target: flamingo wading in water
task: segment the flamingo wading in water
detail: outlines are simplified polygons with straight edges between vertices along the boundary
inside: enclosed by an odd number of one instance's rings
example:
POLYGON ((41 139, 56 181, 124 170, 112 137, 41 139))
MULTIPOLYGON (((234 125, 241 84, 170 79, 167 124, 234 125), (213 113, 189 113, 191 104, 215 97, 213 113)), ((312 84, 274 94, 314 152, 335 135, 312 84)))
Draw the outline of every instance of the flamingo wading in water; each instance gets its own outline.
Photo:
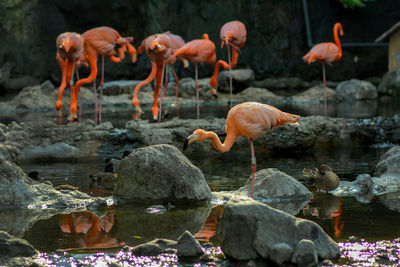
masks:
POLYGON ((83 33, 84 43, 84 50, 85 58, 89 63, 91 70, 89 77, 78 80, 74 87, 71 102, 71 108, 69 120, 72 120, 76 118, 77 106, 77 95, 82 85, 94 82, 95 105, 96 121, 98 117, 99 122, 101 122, 101 108, 102 92, 104 80, 104 56, 108 57, 112 62, 117 63, 122 62, 125 56, 124 52, 128 51, 132 59, 132 63, 136 62, 136 49, 129 43, 133 41, 133 37, 122 37, 114 28, 104 27, 98 27, 87 31, 83 33), (97 67, 97 57, 101 55, 102 61, 102 66, 100 96, 100 109, 97 108, 97 96, 95 82, 98 70, 97 67), (120 57, 116 57, 114 47, 119 44, 118 52, 120 57))
MULTIPOLYGON (((197 110, 197 118, 199 119, 200 115, 199 106, 199 97, 198 74, 198 64, 201 63, 213 64, 216 60, 215 45, 209 38, 208 34, 204 33, 201 39, 193 40, 187 43, 182 47, 178 49, 174 52, 173 57, 177 57, 182 59, 186 59, 191 62, 195 63, 195 84, 196 88, 197 110)), ((185 67, 189 67, 186 64, 185 67)))
POLYGON ((242 22, 238 21, 232 21, 223 25, 220 31, 220 37, 222 41, 221 48, 226 44, 228 53, 228 63, 222 60, 220 60, 216 63, 213 74, 210 80, 210 84, 212 88, 212 94, 214 95, 216 94, 217 80, 218 73, 221 66, 225 69, 229 69, 230 89, 230 105, 232 108, 232 77, 231 70, 236 66, 240 49, 244 46, 246 39, 247 34, 245 26, 242 22), (230 51, 230 47, 232 47, 232 62, 231 60, 230 51))
POLYGON ((256 102, 245 102, 232 107, 228 113, 226 121, 226 137, 224 143, 221 142, 217 134, 211 131, 205 131, 202 129, 198 129, 186 138, 183 150, 186 150, 187 146, 193 142, 200 142, 206 139, 210 139, 215 149, 220 152, 226 152, 230 150, 238 136, 245 136, 249 137, 251 154, 252 174, 251 197, 254 198, 254 177, 256 169, 256 159, 254 151, 253 141, 271 130, 287 124, 298 124, 300 116, 280 111, 279 109, 269 105, 256 102))
POLYGON ((140 89, 145 85, 149 83, 156 78, 154 88, 153 106, 152 109, 153 120, 156 121, 158 116, 159 116, 158 99, 160 88, 162 83, 165 66, 172 55, 171 42, 170 38, 167 34, 163 33, 164 34, 155 34, 150 36, 143 40, 141 45, 138 49, 138 54, 145 50, 150 59, 152 66, 151 72, 147 78, 139 83, 135 88, 133 97, 132 101, 132 105, 136 110, 137 113, 141 114, 140 102, 138 96, 140 89))
POLYGON ((60 111, 62 107, 62 98, 66 85, 71 91, 71 81, 73 76, 74 68, 75 70, 82 65, 87 64, 84 55, 84 41, 81 35, 77 33, 73 32, 66 32, 59 35, 56 40, 57 51, 56 58, 60 66, 62 73, 62 79, 61 84, 59 88, 58 97, 56 105, 56 109, 62 114, 60 111))
POLYGON ((340 33, 340 36, 343 36, 343 32, 341 23, 335 23, 333 30, 334 39, 335 43, 329 42, 320 43, 316 45, 304 56, 303 55, 303 60, 309 64, 316 61, 322 64, 323 79, 324 87, 324 115, 327 116, 327 105, 326 92, 327 90, 325 72, 325 63, 331 64, 332 62, 339 61, 342 56, 342 51, 341 44, 339 39, 338 32, 340 33))

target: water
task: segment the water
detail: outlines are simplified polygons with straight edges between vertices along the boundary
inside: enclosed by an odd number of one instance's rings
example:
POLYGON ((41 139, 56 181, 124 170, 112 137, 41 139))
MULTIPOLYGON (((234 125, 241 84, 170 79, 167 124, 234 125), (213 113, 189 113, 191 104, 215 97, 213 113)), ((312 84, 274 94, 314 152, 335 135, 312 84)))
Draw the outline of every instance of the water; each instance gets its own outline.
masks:
MULTIPOLYGON (((159 209, 118 205, 109 207, 97 214, 87 211, 55 215, 48 218, 42 218, 26 226, 20 236, 27 240, 43 253, 40 257, 43 263, 55 262, 59 265, 74 265, 74 263, 104 265, 122 258, 129 264, 140 264, 176 265, 179 261, 172 255, 162 255, 158 257, 135 257, 127 252, 119 251, 125 245, 134 246, 151 240, 156 237, 176 239, 186 230, 191 231, 201 243, 212 242, 217 248, 220 242, 216 235, 216 227, 223 211, 223 205, 212 207, 159 209), (60 250, 68 252, 56 252, 60 250)), ((351 258, 357 250, 356 243, 346 242, 352 235, 364 239, 359 243, 367 254, 368 249, 380 244, 376 241, 392 240, 400 236, 400 212, 389 205, 390 199, 375 196, 370 203, 362 203, 353 197, 340 198, 330 195, 316 197, 302 210, 298 212, 297 217, 309 219, 319 224, 343 249, 341 263, 350 264, 354 261, 361 263, 363 255, 351 258)), ((380 156, 390 147, 371 145, 325 150, 316 150, 311 154, 277 154, 272 151, 256 151, 258 170, 266 168, 276 168, 300 180, 307 186, 311 186, 302 176, 302 168, 313 168, 322 163, 329 164, 342 180, 353 181, 359 173, 373 173, 380 156)), ((237 189, 245 184, 250 174, 250 149, 237 152, 198 154, 193 145, 186 154, 193 163, 202 170, 212 191, 228 191, 237 189)), ((106 155, 113 155, 117 152, 104 150, 104 154, 96 158, 78 162, 53 162, 17 163, 27 172, 35 170, 55 185, 68 183, 79 187, 83 191, 96 196, 108 196, 113 192, 99 188, 90 181, 89 175, 104 169, 106 155)), ((349 104, 331 105, 329 111, 331 116, 363 118, 374 116, 392 116, 400 113, 398 106, 393 103, 381 105, 377 102, 360 105, 349 104)), ((115 127, 123 128, 126 122, 131 119, 132 110, 127 108, 105 108, 103 121, 111 121, 115 127)), ((7 123, 14 120, 19 122, 29 120, 56 120, 54 111, 46 113, 19 113, 0 117, 0 122, 7 123)), ((323 105, 295 105, 283 104, 278 108, 293 113, 297 113, 303 116, 323 113, 323 105)), ((202 117, 225 117, 229 107, 225 105, 210 105, 201 109, 202 117)), ((182 107, 180 116, 187 118, 195 118, 195 107, 182 107)), ((15 216, 13 220, 21 220, 27 216, 9 211, 0 211, 0 218, 15 216)), ((145 107, 144 119, 151 119, 150 107, 145 107)), ((175 108, 169 108, 167 120, 174 116, 175 108)), ((91 113, 84 113, 84 118, 90 118, 91 113)))

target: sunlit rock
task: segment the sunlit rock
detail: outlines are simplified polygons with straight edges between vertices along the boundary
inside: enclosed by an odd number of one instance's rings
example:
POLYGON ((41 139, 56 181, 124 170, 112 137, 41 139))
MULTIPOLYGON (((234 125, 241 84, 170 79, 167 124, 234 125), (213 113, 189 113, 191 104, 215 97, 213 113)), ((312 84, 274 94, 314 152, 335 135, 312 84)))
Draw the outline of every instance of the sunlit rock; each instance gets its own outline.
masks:
POLYGON ((400 178, 400 146, 395 146, 390 149, 384 154, 381 157, 376 167, 375 174, 376 176, 380 176, 384 174, 389 174, 395 176, 399 176, 400 178))
POLYGON ((177 203, 184 202, 190 205, 195 205, 207 202, 211 199, 211 191, 203 176, 202 172, 196 167, 176 148, 170 145, 155 145, 153 146, 145 147, 134 150, 130 155, 121 160, 118 170, 118 180, 114 192, 114 196, 133 202, 146 203, 148 202, 153 203, 177 203))
MULTIPOLYGON (((304 185, 299 182, 294 178, 274 168, 269 168, 260 170, 255 173, 254 190, 254 199, 268 199, 272 201, 282 201, 311 199, 312 194, 304 185)), ((251 175, 246 185, 237 190, 238 193, 242 192, 250 196, 251 194, 251 175)))
POLYGON ((366 81, 363 81, 355 79, 350 79, 352 80, 344 81, 338 84, 336 88, 336 92, 341 96, 344 101, 359 100, 361 100, 376 99, 378 96, 376 87, 371 83, 366 81))
POLYGON ((321 260, 328 259, 332 259, 338 256, 340 252, 337 244, 324 232, 320 226, 313 222, 306 220, 297 218, 281 211, 272 208, 267 205, 255 201, 249 200, 247 201, 231 202, 225 207, 223 215, 218 228, 218 234, 221 241, 221 248, 226 255, 237 260, 248 260, 260 258, 262 254, 263 259, 272 259, 271 254, 276 248, 276 244, 284 243, 291 247, 294 252, 300 241, 306 238, 314 243, 316 252, 321 260))

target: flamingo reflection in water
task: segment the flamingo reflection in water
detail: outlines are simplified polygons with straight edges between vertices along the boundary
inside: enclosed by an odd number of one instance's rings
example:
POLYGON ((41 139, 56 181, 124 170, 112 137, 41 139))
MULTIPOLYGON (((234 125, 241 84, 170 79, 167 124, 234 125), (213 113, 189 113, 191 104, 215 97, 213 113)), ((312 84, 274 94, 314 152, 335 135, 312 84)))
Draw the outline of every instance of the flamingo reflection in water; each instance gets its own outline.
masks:
POLYGON ((110 233, 115 223, 114 219, 115 213, 114 207, 110 207, 105 216, 99 218, 99 217, 87 210, 83 212, 76 212, 68 214, 62 214, 59 222, 59 226, 62 232, 68 234, 72 234, 76 238, 74 244, 67 244, 68 248, 66 249, 89 248, 111 248, 124 246, 126 244, 118 239, 118 237, 110 233))

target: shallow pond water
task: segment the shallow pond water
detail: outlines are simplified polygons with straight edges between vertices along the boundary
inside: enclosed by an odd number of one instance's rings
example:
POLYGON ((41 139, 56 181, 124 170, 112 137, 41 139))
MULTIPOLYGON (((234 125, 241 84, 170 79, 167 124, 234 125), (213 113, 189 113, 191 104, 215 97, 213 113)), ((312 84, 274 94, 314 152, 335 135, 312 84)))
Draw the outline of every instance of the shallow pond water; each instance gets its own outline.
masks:
MULTIPOLYGON (((119 250, 124 245, 134 246, 151 240, 156 237, 176 239, 186 230, 191 231, 201 243, 211 241, 218 249, 219 241, 216 235, 216 227, 223 210, 223 205, 214 205, 213 207, 160 209, 156 208, 124 206, 116 205, 96 214, 86 211, 56 215, 36 222, 28 227, 26 231, 21 237, 27 240, 43 253, 41 256, 42 262, 73 266, 78 262, 85 264, 113 262, 122 257, 130 264, 174 265, 179 263, 175 256, 167 255, 154 258, 136 258, 119 250), (69 253, 52 254, 60 249, 69 253)), ((317 195, 305 208, 298 211, 296 216, 312 220, 320 225, 343 249, 341 264, 363 263, 363 255, 351 258, 360 249, 349 244, 360 244, 365 252, 382 240, 393 240, 400 237, 400 209, 387 204, 393 199, 399 201, 399 194, 388 197, 375 197, 368 203, 362 203, 354 197, 337 197, 329 194, 317 195), (346 241, 352 236, 360 238, 363 242, 354 243, 346 241)), ((303 168, 313 168, 322 163, 329 164, 342 180, 353 181, 358 174, 365 173, 373 174, 376 164, 383 153, 389 149, 390 145, 384 143, 328 150, 315 150, 312 154, 290 153, 280 154, 269 151, 256 150, 258 170, 266 168, 276 168, 300 180, 309 188, 310 184, 303 180, 302 172, 303 168)), ((250 150, 236 152, 199 154, 193 145, 186 153, 189 159, 202 170, 212 191, 228 191, 237 189, 245 184, 250 174, 250 150)), ((78 162, 52 162, 18 163, 25 172, 36 171, 55 185, 68 184, 79 186, 81 190, 97 196, 110 196, 112 191, 99 188, 89 180, 89 175, 104 169, 104 159, 120 152, 105 149, 100 157, 78 162)), ((330 105, 329 113, 333 117, 346 117, 363 118, 375 116, 390 117, 400 112, 396 103, 378 104, 373 103, 330 105)), ((102 121, 111 121, 115 127, 124 127, 125 123, 131 119, 132 111, 128 108, 109 108, 105 107, 102 121)), ((29 113, 9 114, 0 118, 0 122, 7 123, 14 120, 19 122, 29 120, 56 120, 55 112, 29 113)), ((286 111, 303 115, 323 115, 323 105, 292 105, 283 103, 276 106, 286 111)), ((208 105, 201 108, 202 116, 225 117, 229 107, 225 105, 208 105)), ((194 118, 195 107, 182 107, 180 113, 182 118, 194 118)), ((145 107, 144 119, 150 119, 151 113, 149 107, 145 107)), ((170 106, 168 119, 175 115, 175 109, 170 106)), ((0 211, 0 216, 8 216, 10 211, 0 211)), ((83 119, 90 118, 91 113, 84 113, 83 119)), ((227 264, 222 260, 220 264, 227 264)), ((127 148, 133 150, 134 146, 127 148)))

